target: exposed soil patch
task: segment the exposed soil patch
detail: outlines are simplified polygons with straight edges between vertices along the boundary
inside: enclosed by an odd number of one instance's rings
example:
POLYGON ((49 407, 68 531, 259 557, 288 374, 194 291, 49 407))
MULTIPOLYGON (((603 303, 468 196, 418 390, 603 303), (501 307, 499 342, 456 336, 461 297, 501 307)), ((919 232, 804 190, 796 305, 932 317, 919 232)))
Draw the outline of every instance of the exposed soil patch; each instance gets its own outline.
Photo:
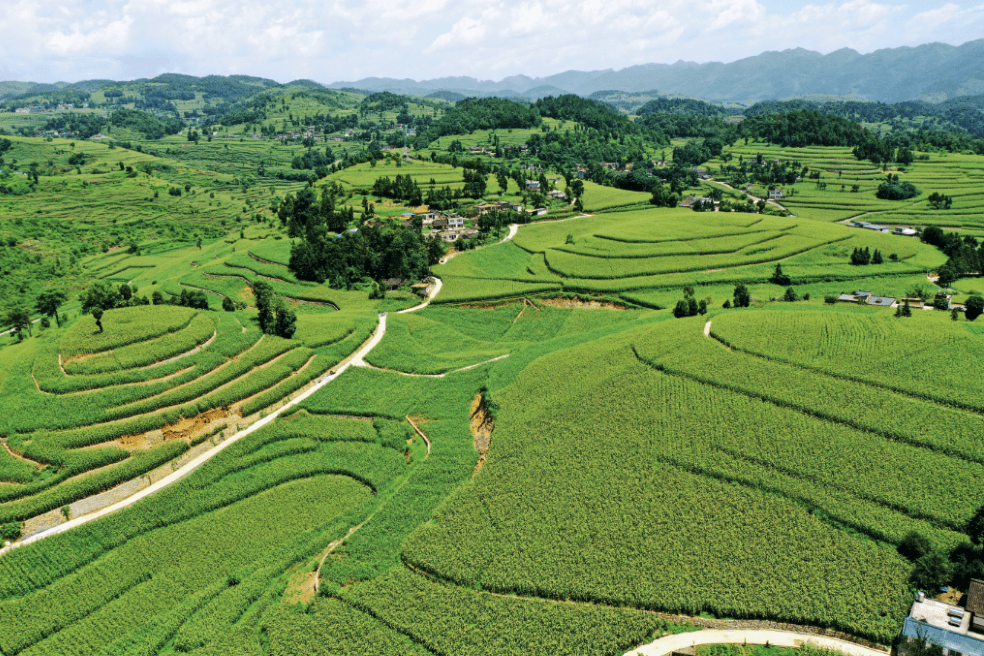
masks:
POLYGON ((307 604, 313 601, 316 595, 316 586, 317 570, 302 569, 293 572, 290 577, 283 594, 282 598, 285 603, 290 604, 307 604))
POLYGON ((182 418, 177 422, 161 429, 133 435, 124 436, 114 441, 118 445, 129 451, 150 448, 164 441, 184 440, 190 442, 204 433, 213 431, 220 425, 227 425, 231 419, 239 419, 239 413, 228 408, 217 408, 190 418, 182 418))
POLYGON ((478 393, 472 402, 470 420, 470 427, 474 437, 475 447, 479 453, 480 457, 474 471, 473 475, 477 475, 485 463, 491 443, 491 434, 494 428, 494 419, 488 409, 483 395, 478 393))
POLYGON ((595 309, 618 310, 623 310, 628 309, 624 306, 616 303, 586 300, 582 300, 576 297, 572 298, 538 299, 541 304, 554 307, 569 309, 595 309))

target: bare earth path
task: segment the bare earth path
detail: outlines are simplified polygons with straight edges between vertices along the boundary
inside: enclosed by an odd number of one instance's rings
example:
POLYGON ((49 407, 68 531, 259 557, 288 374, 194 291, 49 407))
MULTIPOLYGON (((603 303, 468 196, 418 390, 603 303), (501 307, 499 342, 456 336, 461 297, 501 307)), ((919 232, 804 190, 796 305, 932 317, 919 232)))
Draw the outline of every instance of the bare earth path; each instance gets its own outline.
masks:
POLYGON ((673 652, 699 645, 716 644, 767 644, 782 647, 799 647, 808 644, 824 649, 839 651, 850 656, 887 656, 885 652, 835 638, 773 630, 723 630, 706 629, 698 631, 665 636, 629 652, 623 656, 664 656, 673 652))

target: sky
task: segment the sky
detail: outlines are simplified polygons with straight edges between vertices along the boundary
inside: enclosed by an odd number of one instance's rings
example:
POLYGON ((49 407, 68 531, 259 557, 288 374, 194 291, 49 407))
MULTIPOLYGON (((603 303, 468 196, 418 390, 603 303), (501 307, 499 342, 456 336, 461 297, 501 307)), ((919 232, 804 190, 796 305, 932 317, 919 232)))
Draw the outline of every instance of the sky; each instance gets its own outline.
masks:
POLYGON ((304 78, 324 83, 372 77, 427 79, 448 76, 467 76, 496 80, 519 74, 540 77, 569 70, 617 69, 644 63, 733 61, 768 51, 799 47, 826 53, 846 47, 865 53, 880 49, 940 42, 956 45, 984 37, 984 0, 929 1, 855 0, 833 2, 792 0, 497 0, 0 0, 0 81, 73 82, 88 79, 127 80, 170 72, 193 74, 249 74, 284 82, 304 78))

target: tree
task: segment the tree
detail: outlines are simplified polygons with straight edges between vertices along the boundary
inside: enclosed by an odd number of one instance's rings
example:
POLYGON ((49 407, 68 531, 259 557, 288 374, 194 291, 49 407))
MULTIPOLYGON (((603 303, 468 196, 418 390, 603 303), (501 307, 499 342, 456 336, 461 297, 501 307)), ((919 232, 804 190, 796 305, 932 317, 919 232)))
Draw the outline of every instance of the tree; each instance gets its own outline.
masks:
POLYGON ((500 170, 496 174, 497 182, 499 186, 502 193, 505 193, 508 189, 508 182, 509 180, 504 171, 500 170))
POLYGON ((903 305, 897 307, 896 310, 895 317, 911 317, 911 308, 909 304, 908 299, 904 299, 903 305))
POLYGON ((235 305, 233 301, 227 296, 223 298, 222 305, 222 310, 229 312, 235 311, 235 305))
POLYGON ((272 333, 275 320, 274 308, 275 296, 273 289, 267 282, 261 280, 253 284, 252 290, 256 300, 259 326, 262 332, 268 334, 272 333))
POLYGON ((104 312, 102 309, 97 307, 92 310, 92 315, 101 334, 104 330, 101 322, 104 312))
POLYGON ((686 299, 682 299, 678 301, 673 311, 674 317, 679 318, 687 317, 689 314, 689 310, 688 303, 686 299))
POLYGON ((782 286, 789 286, 791 283, 791 279, 783 273, 780 263, 777 263, 775 269, 773 276, 769 280, 771 283, 782 286))
POLYGON ((952 321, 958 321, 959 319, 959 310, 956 308, 952 308, 950 311, 952 321))
POLYGON ((82 313, 89 313, 98 308, 104 311, 116 308, 121 303, 121 299, 117 290, 112 287, 108 282, 102 281, 95 281, 86 291, 81 297, 82 303, 82 313))
POLYGON ((743 284, 737 284, 734 290, 734 307, 749 307, 751 301, 751 297, 747 287, 743 284))
POLYGON ((285 306, 283 299, 277 299, 276 315, 273 332, 276 335, 286 339, 291 339, 296 330, 296 314, 285 306))
POLYGON ((949 287, 958 277, 950 261, 949 261, 937 270, 938 277, 937 283, 944 287, 949 287))
POLYGON ((932 550, 932 544, 925 536, 915 531, 910 531, 899 544, 897 548, 898 553, 909 560, 914 562, 932 550))
POLYGON ((784 295, 782 300, 789 302, 794 302, 799 300, 799 298, 795 291, 792 287, 788 287, 784 295))
POLYGON ((878 264, 882 264, 884 260, 882 255, 877 248, 872 255, 871 263, 876 265, 878 264))
POLYGON ((19 306, 8 311, 6 317, 6 324, 13 328, 13 332, 19 342, 25 338, 23 337, 32 335, 32 324, 29 313, 25 307, 19 306))
POLYGON ((60 290, 48 290, 40 294, 36 301, 35 307, 39 312, 48 317, 54 317, 58 326, 61 327, 61 322, 58 313, 58 309, 65 301, 67 296, 65 292, 60 290))
POLYGON ((951 573, 951 565, 946 552, 939 550, 932 550, 918 558, 915 563, 910 579, 919 589, 934 589, 942 583, 949 581, 951 573))
POLYGON ((151 299, 153 305, 160 305, 164 304, 164 300, 163 296, 161 292, 155 290, 152 295, 151 299))
POLYGON ((971 295, 965 303, 965 316, 969 321, 973 321, 984 312, 984 298, 978 295, 971 295))
POLYGON ((259 322, 262 332, 279 336, 289 340, 296 330, 296 316, 294 312, 287 308, 282 298, 277 295, 269 284, 264 281, 259 281, 253 284, 253 290, 256 300, 259 322))

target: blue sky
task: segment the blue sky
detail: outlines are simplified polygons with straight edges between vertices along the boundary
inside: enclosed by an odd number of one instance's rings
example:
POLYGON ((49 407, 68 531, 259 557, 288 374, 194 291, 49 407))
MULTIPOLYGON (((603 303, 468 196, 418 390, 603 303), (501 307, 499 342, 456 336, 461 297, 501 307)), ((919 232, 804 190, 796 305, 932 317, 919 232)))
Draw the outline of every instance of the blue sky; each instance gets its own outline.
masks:
POLYGON ((857 0, 835 2, 792 0, 541 0, 77 0, 0 0, 0 80, 47 82, 101 78, 130 79, 172 72, 195 74, 252 74, 284 82, 302 77, 327 82, 374 76, 418 79, 458 75, 497 80, 510 75, 544 76, 568 70, 616 69, 641 63, 687 61, 732 61, 767 51, 801 47, 826 53, 848 46, 860 52, 939 41, 955 45, 984 37, 984 0, 925 1, 857 0))

